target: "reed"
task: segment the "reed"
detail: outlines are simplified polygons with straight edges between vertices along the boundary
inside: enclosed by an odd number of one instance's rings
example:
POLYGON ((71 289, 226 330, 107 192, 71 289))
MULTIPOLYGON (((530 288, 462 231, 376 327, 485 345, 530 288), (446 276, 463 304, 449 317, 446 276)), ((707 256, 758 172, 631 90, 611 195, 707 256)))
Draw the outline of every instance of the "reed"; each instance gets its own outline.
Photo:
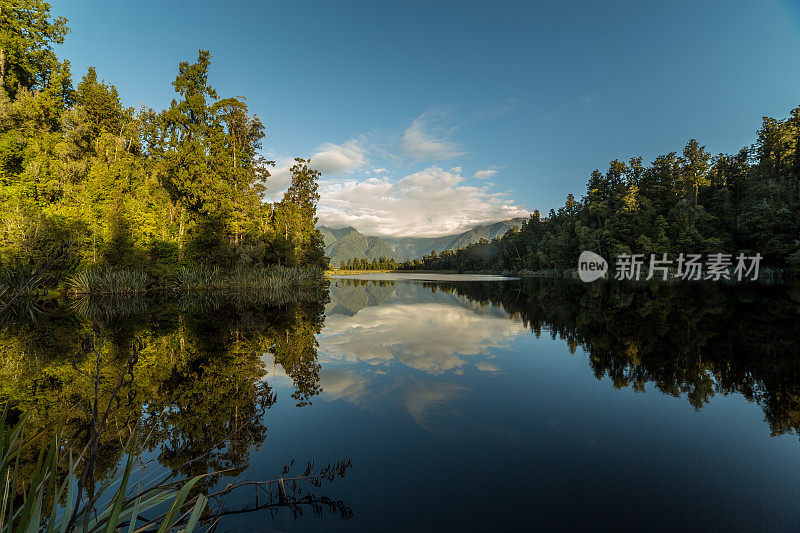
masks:
POLYGON ((37 270, 34 265, 23 264, 19 264, 0 269, 0 299, 17 293, 21 293, 34 288, 41 282, 42 275, 37 270))
POLYGON ((155 288, 189 291, 213 291, 217 290, 236 291, 254 290, 270 292, 275 291, 284 291, 295 288, 316 286, 324 283, 324 273, 321 269, 312 267, 286 267, 278 266, 246 268, 241 267, 225 272, 218 267, 201 266, 184 266, 158 287, 146 272, 138 270, 90 269, 78 272, 69 279, 68 285, 71 293, 81 295, 124 295, 145 293, 155 288))
POLYGON ((151 285, 150 277, 144 271, 132 270, 90 269, 74 274, 69 281, 69 287, 74 293, 81 294, 130 294, 147 292, 151 285))
POLYGON ((189 498, 190 491, 202 476, 174 483, 162 483, 132 491, 128 490, 137 458, 132 452, 134 439, 129 440, 127 461, 111 482, 101 484, 93 498, 81 498, 79 470, 84 463, 84 454, 67 449, 58 429, 49 442, 39 442, 45 438, 40 435, 31 438, 25 435, 23 421, 13 425, 8 424, 5 409, 0 419, 0 533, 47 531, 57 533, 76 531, 95 532, 112 532, 124 528, 129 531, 154 530, 165 532, 180 527, 182 531, 191 532, 197 528, 208 501, 202 493, 189 498), (40 448, 33 477, 23 480, 19 474, 20 457, 25 449, 35 446, 40 448), (118 487, 109 497, 103 499, 103 493, 110 493, 111 486, 118 487), (105 505, 95 506, 95 501, 108 500, 105 505), (153 513, 158 516, 147 519, 142 517, 153 513))
POLYGON ((310 287, 324 282, 324 274, 321 269, 310 267, 286 267, 278 266, 247 268, 240 267, 228 272, 223 272, 216 268, 202 266, 182 267, 172 280, 174 288, 187 291, 192 290, 224 290, 239 291, 243 290, 276 291, 299 287, 310 287))

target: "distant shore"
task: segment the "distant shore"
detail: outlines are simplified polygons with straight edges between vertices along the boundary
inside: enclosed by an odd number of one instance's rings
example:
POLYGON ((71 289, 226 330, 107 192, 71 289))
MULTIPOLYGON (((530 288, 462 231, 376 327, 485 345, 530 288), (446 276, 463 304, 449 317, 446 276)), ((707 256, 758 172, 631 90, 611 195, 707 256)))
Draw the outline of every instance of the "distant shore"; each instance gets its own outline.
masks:
POLYGON ((356 275, 374 273, 387 273, 402 272, 396 269, 392 270, 357 270, 335 269, 329 269, 325 271, 325 275, 328 276, 337 275, 335 276, 352 275, 356 275))
MULTIPOLYGON (((325 276, 339 276, 389 273, 408 274, 433 274, 450 275, 457 274, 481 276, 495 276, 517 278, 546 278, 579 279, 578 270, 574 268, 570 269, 525 270, 525 269, 512 271, 506 270, 459 270, 417 269, 373 270, 352 270, 330 269, 325 271, 325 276)), ((761 270, 757 283, 768 283, 797 282, 800 278, 798 271, 790 269, 779 269, 767 267, 761 270)), ((663 282, 676 283, 680 281, 671 277, 663 282)), ((641 282, 650 282, 642 276, 641 282)), ((726 283, 735 283, 735 281, 725 280, 726 283)), ((656 283, 661 280, 652 280, 656 283)))

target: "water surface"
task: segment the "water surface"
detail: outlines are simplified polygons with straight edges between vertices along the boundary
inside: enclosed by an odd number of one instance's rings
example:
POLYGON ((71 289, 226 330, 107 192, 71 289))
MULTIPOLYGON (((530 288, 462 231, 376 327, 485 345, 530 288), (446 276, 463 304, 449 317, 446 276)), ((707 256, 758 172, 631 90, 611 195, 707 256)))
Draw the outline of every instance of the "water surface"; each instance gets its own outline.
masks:
MULTIPOLYGON (((301 467, 348 459, 353 463, 344 477, 302 490, 338 503, 334 506, 306 506, 301 515, 288 509, 243 511, 256 505, 253 491, 237 491, 216 503, 231 512, 221 523, 227 531, 274 530, 514 530, 575 528, 760 530, 795 529, 800 521, 800 347, 800 291, 793 287, 598 283, 590 285, 565 280, 380 279, 345 277, 331 280, 328 297, 280 303, 221 300, 145 301, 120 313, 120 304, 44 312, 36 322, 4 325, 2 393, 44 425, 56 411, 84 401, 89 383, 66 379, 73 361, 86 357, 79 339, 102 332, 117 357, 109 356, 107 383, 113 383, 115 363, 133 338, 146 340, 124 398, 114 400, 116 425, 138 419, 155 435, 148 455, 159 468, 189 474, 230 469, 209 479, 204 488, 210 492, 240 480, 272 479, 292 460, 301 467)), ((120 456, 110 435, 100 464, 110 468, 120 456)), ((67 428, 80 436, 83 422, 79 411, 71 411, 67 428)))
POLYGON ((496 275, 472 274, 453 274, 410 272, 383 272, 379 273, 368 273, 349 275, 335 275, 329 276, 333 279, 371 280, 380 281, 398 281, 405 280, 428 281, 457 282, 478 281, 490 282, 488 281, 505 281, 518 279, 520 278, 496 275))

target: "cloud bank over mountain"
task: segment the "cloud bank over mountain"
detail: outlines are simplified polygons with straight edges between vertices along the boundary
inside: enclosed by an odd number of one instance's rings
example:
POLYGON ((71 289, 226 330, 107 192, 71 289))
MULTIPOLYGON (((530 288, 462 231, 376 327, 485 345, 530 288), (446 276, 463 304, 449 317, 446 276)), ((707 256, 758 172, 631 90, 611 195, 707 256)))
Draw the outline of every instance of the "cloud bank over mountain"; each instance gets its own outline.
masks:
MULTIPOLYGON (((322 172, 319 190, 321 196, 318 209, 319 224, 335 228, 352 226, 364 234, 385 237, 438 237, 461 233, 479 225, 528 216, 528 210, 509 199, 509 191, 500 190, 493 180, 500 173, 497 166, 473 166, 469 171, 465 162, 453 160, 468 159, 470 155, 466 147, 450 139, 459 126, 448 123, 448 113, 430 110, 418 116, 406 128, 395 134, 375 133, 362 134, 343 142, 325 142, 310 152, 311 166, 322 172)), ((290 182, 289 168, 294 159, 275 157, 278 161, 267 184, 269 196, 278 201, 290 182)))
POLYGON ((353 226, 365 234, 389 237, 411 236, 416 237, 435 237, 463 232, 479 224, 528 216, 528 211, 509 200, 504 192, 495 192, 490 185, 469 185, 457 169, 445 170, 438 167, 430 167, 421 171, 410 174, 397 181, 382 177, 322 182, 320 188, 321 199, 318 213, 320 224, 333 227, 353 226))

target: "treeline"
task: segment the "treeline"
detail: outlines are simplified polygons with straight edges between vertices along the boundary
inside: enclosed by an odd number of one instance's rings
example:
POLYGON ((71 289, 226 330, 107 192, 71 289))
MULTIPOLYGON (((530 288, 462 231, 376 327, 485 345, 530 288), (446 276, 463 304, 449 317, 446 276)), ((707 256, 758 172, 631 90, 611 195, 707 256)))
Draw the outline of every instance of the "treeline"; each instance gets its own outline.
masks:
POLYGON ((172 274, 183 264, 205 264, 227 269, 238 266, 297 265, 327 266, 321 235, 315 228, 318 172, 309 168, 307 160, 297 159, 291 170, 291 185, 281 200, 273 203, 263 201, 270 163, 259 155, 265 127, 258 116, 250 113, 243 97, 221 97, 210 84, 211 53, 200 49, 196 62, 180 62, 174 83, 175 98, 165 110, 125 107, 114 85, 104 82, 92 67, 74 87, 69 62, 58 58, 52 47, 63 42, 68 31, 66 19, 51 17, 49 4, 39 0, 4 4, 0 13, 0 182, 0 266, 37 263, 64 243, 69 243, 65 264, 68 271, 90 266, 143 269, 156 276, 172 274))
POLYGON ((381 257, 370 260, 366 258, 355 258, 341 261, 339 268, 342 270, 394 270, 400 267, 400 263, 394 258, 386 258, 382 256, 381 257))
POLYGON ((476 243, 459 250, 431 254, 422 259, 404 263, 404 269, 490 270, 499 271, 540 271, 574 269, 581 250, 591 250, 610 260, 621 254, 668 254, 671 258, 680 253, 761 253, 762 264, 777 268, 799 268, 800 261, 800 107, 796 107, 784 121, 765 117, 755 143, 733 155, 711 155, 695 140, 690 140, 680 154, 674 152, 660 156, 647 166, 640 157, 626 161, 613 160, 605 172, 594 170, 588 180, 586 194, 579 200, 570 193, 561 209, 550 211, 545 218, 536 210, 519 230, 513 229, 497 240, 476 243))

